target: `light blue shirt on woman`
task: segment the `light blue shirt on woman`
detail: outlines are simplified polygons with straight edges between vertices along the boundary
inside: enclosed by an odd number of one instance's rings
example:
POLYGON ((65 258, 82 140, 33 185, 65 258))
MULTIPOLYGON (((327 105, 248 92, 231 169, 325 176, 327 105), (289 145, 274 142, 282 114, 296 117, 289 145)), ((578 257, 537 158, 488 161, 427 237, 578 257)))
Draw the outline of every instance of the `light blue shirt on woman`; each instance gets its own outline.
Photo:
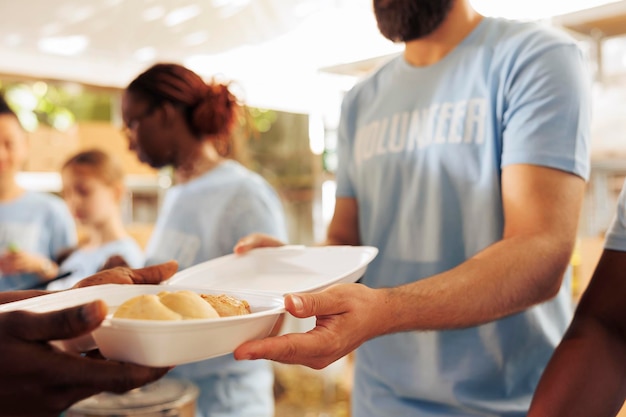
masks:
POLYGON ((141 248, 131 236, 108 242, 96 247, 85 247, 74 250, 62 263, 59 268, 59 275, 69 273, 70 275, 64 278, 52 282, 47 285, 47 290, 61 290, 70 288, 83 279, 98 272, 104 265, 109 258, 115 255, 123 257, 130 268, 140 268, 144 266, 145 262, 144 254, 141 248))
MULTIPOLYGON (((264 179, 236 162, 229 160, 190 182, 174 186, 166 193, 156 225, 146 250, 147 264, 152 265, 174 259, 178 261, 180 270, 211 259, 232 253, 235 245, 239 239, 251 233, 257 232, 271 235, 286 242, 287 236, 282 205, 277 194, 264 179)), ((198 385, 201 391, 197 406, 197 417, 271 417, 274 413, 273 390, 273 371, 268 361, 236 361, 231 354, 204 361, 177 366, 168 375, 189 379, 198 385)))

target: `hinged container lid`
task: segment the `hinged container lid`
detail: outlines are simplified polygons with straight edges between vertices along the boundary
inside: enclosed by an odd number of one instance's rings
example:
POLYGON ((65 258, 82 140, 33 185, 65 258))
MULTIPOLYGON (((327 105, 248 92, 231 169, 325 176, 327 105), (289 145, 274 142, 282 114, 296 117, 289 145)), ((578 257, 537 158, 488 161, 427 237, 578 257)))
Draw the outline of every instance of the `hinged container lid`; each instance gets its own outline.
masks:
POLYGON ((374 259, 378 252, 376 248, 368 246, 331 246, 309 247, 288 245, 274 248, 257 248, 243 255, 228 255, 195 265, 179 272, 163 283, 167 285, 180 285, 214 289, 257 291, 282 295, 294 292, 308 292, 317 291, 336 283, 355 282, 362 276, 370 262, 374 259))

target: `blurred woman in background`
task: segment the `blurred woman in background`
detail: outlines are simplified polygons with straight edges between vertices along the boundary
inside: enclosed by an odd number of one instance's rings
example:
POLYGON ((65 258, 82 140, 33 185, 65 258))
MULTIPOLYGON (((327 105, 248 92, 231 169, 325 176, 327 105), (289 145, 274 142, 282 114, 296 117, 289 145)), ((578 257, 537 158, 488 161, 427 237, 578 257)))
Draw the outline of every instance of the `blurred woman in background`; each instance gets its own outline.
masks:
POLYGON ((16 175, 26 161, 27 153, 27 137, 16 115, 3 98, 0 98, 0 291, 26 289, 42 286, 58 274, 58 266, 54 259, 63 250, 75 244, 76 240, 75 224, 63 201, 52 194, 28 191, 24 189, 17 183, 16 175))
MULTIPOLYGON (((287 238, 281 202, 272 187, 260 176, 231 159, 235 130, 241 120, 243 108, 226 85, 214 82, 207 83, 197 74, 182 66, 174 64, 157 64, 147 70, 130 83, 123 96, 122 112, 131 150, 135 151, 141 161, 155 168, 173 166, 175 185, 168 190, 146 252, 147 262, 150 265, 173 259, 179 262, 179 270, 214 258, 230 254, 239 239, 253 232, 264 232, 276 237, 287 238)), ((236 362, 231 354, 221 357, 174 368, 170 375, 190 379, 201 388, 197 409, 198 416, 273 416, 273 370, 269 362, 236 362)))
POLYGON ((125 193, 124 172, 119 162, 108 154, 100 150, 95 149, 83 151, 69 158, 64 164, 61 171, 63 187, 62 195, 79 227, 83 238, 79 245, 67 252, 61 262, 59 275, 70 275, 48 284, 48 290, 60 290, 72 287, 76 283, 86 277, 94 274, 103 268, 112 255, 121 257, 126 265, 132 268, 141 268, 145 261, 143 252, 135 240, 128 234, 123 223, 121 205, 125 193))

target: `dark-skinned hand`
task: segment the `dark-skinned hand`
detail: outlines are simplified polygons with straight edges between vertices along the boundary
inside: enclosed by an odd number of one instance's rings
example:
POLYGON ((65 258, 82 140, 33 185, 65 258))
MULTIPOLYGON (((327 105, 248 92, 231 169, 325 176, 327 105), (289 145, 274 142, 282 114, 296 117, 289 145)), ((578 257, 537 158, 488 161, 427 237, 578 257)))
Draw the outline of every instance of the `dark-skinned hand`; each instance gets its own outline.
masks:
MULTIPOLYGON (((88 333, 98 327, 107 314, 106 304, 100 300, 50 313, 35 313, 23 311, 0 312, 0 416, 18 416, 57 417, 65 410, 78 401, 104 391, 120 393, 142 386, 158 379, 167 373, 170 368, 154 368, 100 359, 95 355, 80 355, 61 351, 49 342, 55 340, 72 339, 88 333)), ((173 275, 178 267, 175 261, 135 270, 124 267, 117 267, 100 272, 79 282, 75 287, 81 287, 108 283, 127 284, 157 284, 173 275)))

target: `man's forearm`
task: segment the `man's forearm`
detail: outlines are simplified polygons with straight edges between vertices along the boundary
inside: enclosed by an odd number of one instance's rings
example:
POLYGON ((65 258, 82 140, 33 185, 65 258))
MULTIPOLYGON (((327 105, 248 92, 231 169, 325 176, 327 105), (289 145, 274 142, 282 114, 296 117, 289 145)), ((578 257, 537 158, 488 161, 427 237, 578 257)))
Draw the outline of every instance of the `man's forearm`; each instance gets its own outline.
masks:
POLYGON ((508 238, 494 244, 456 268, 410 284, 387 290, 387 304, 393 307, 388 310, 389 333, 398 331, 452 329, 474 326, 495 320, 521 311, 555 296, 559 289, 571 255, 573 244, 547 235, 508 238))

